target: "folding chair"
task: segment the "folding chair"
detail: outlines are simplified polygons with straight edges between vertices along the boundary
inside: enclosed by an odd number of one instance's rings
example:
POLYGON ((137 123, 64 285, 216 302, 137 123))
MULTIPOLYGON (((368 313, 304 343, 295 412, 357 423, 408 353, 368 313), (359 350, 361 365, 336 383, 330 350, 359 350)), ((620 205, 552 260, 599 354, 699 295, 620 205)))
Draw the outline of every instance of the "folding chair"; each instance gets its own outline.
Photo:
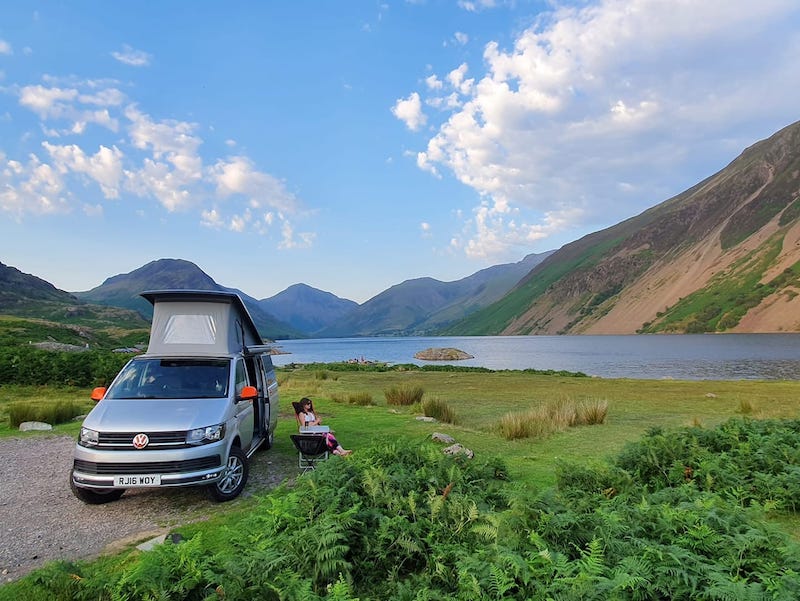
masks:
POLYGON ((292 434, 290 437, 299 454, 298 464, 303 473, 314 470, 318 462, 327 460, 328 456, 328 449, 325 435, 313 434, 292 434))

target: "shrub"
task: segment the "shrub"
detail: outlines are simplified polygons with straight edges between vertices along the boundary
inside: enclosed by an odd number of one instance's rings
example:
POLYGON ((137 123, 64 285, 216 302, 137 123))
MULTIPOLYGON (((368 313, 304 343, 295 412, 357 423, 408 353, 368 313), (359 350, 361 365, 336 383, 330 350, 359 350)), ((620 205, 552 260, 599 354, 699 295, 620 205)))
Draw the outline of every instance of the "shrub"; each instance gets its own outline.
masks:
POLYGON ((607 415, 608 402, 604 400, 588 400, 578 403, 569 399, 560 399, 542 404, 527 411, 510 413, 502 417, 497 427, 501 435, 508 440, 523 438, 543 438, 555 432, 563 431, 570 427, 581 425, 592 425, 604 423, 607 415))
POLYGON ((577 417, 575 425, 596 425, 605 423, 608 410, 608 401, 601 399, 588 399, 577 404, 577 417))
POLYGON ((348 403, 359 406, 372 406, 375 404, 373 398, 371 394, 367 392, 359 392, 355 393, 350 393, 348 396, 348 403))
POLYGON ((389 405, 408 406, 421 402, 424 392, 423 387, 416 385, 394 385, 384 391, 386 400, 389 405))
POLYGON ((740 399, 738 408, 737 412, 743 415, 749 415, 754 412, 754 407, 750 400, 744 399, 740 399))
POLYGON ((422 401, 421 407, 424 415, 430 417, 434 418, 441 422, 453 424, 457 424, 457 417, 453 408, 445 401, 435 397, 429 399, 427 398, 422 401))
POLYGON ((52 425, 68 422, 85 411, 84 407, 79 403, 72 401, 51 401, 43 403, 16 402, 8 405, 9 426, 16 428, 22 423, 28 421, 38 421, 48 423, 52 425))

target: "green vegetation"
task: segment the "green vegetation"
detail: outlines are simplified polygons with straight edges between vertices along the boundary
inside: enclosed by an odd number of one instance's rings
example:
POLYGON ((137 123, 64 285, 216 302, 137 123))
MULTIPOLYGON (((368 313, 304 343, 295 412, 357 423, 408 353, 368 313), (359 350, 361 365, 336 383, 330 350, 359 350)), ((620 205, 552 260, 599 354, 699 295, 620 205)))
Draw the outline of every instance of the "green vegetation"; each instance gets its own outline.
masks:
MULTIPOLYGON (((53 563, 17 582, 0 587, 0 599, 256 599, 397 600, 568 599, 796 599, 800 594, 800 521, 796 513, 800 490, 800 381, 722 382, 615 380, 519 372, 396 370, 341 369, 334 363, 326 369, 337 377, 317 378, 315 368, 279 369, 283 417, 273 453, 294 454, 287 435, 294 420, 290 402, 310 395, 320 416, 355 453, 347 458, 332 457, 317 471, 253 501, 221 510, 209 521, 180 528, 181 542, 92 561, 53 563), (547 406, 560 407, 569 425, 544 437, 507 440, 497 430, 502 416, 547 406), (429 440, 433 431, 446 432, 476 453, 475 460, 446 456, 429 440), (430 399, 459 413, 457 423, 426 423, 414 419, 430 399), (381 393, 391 388, 424 390, 422 404, 389 405, 381 393), (350 395, 380 399, 378 406, 349 403, 350 395)), ((25 398, 78 396, 81 390, 1 386, 0 411, 25 398)))
POLYGON ((567 275, 590 269, 611 249, 623 241, 622 237, 602 239, 571 259, 555 263, 549 263, 535 269, 536 277, 530 277, 499 301, 472 314, 454 326, 443 330, 442 335, 488 335, 501 333, 509 323, 526 309, 553 284, 567 275))
POLYGON ((441 422, 451 424, 458 424, 458 419, 455 410, 445 401, 437 397, 428 397, 423 399, 421 405, 422 411, 424 416, 431 417, 441 422))
POLYGON ((151 599, 424 600, 556 599, 593 600, 796 599, 800 589, 800 549, 761 517, 766 506, 790 508, 800 494, 800 483, 792 475, 800 466, 797 450, 800 422, 793 420, 760 422, 740 419, 726 422, 716 429, 691 428, 668 432, 653 430, 640 442, 625 447, 616 459, 600 466, 563 465, 559 470, 557 487, 540 492, 512 483, 503 461, 447 457, 431 444, 390 443, 365 448, 348 459, 333 458, 294 485, 265 496, 250 512, 211 527, 200 525, 183 528, 179 542, 97 563, 55 563, 28 578, 0 589, 0 599, 106 600, 151 599))
POLYGON ((82 387, 107 385, 130 358, 128 354, 89 350, 80 352, 63 352, 42 350, 28 345, 13 347, 0 347, 0 384, 73 386, 82 387))
POLYGON ((513 440, 527 438, 544 438, 556 432, 562 432, 568 428, 583 425, 598 425, 604 423, 608 412, 608 402, 603 400, 588 399, 578 403, 570 399, 560 399, 547 402, 522 412, 511 412, 503 416, 498 423, 497 428, 501 436, 508 440, 513 440))
POLYGON ((47 423, 51 425, 67 423, 82 414, 87 412, 91 407, 88 403, 82 402, 57 400, 40 403, 28 402, 17 402, 9 404, 7 409, 9 426, 14 429, 24 422, 35 421, 47 423))
POLYGON ((388 404, 393 405, 404 406, 413 405, 421 402, 425 390, 420 386, 412 384, 403 384, 401 385, 394 385, 388 388, 384 391, 384 395, 388 404))
POLYGON ((715 275, 707 286, 692 293, 660 315, 656 321, 641 330, 649 333, 667 331, 696 333, 724 331, 736 326, 749 309, 757 306, 767 297, 790 287, 800 287, 800 261, 788 268, 765 284, 760 283, 782 250, 783 234, 776 234, 762 246, 732 264, 729 269, 715 275))

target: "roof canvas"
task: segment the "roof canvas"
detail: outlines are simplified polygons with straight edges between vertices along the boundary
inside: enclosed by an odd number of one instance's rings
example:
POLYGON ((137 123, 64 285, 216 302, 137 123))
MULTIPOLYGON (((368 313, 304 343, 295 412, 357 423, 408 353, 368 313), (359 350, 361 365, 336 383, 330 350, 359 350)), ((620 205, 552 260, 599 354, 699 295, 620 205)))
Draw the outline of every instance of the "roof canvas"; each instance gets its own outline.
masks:
POLYGON ((218 291, 163 290, 143 292, 142 296, 153 304, 154 310, 149 343, 147 354, 155 355, 190 356, 200 355, 213 356, 229 355, 241 352, 245 346, 262 345, 262 340, 243 302, 237 294, 218 291))

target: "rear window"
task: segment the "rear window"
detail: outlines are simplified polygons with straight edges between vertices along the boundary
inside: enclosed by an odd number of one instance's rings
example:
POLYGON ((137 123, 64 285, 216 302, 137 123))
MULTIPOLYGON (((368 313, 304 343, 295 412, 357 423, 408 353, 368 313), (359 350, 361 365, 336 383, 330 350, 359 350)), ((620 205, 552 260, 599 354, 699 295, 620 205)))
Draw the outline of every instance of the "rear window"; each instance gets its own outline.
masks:
POLYGON ((189 359, 178 358, 162 359, 136 359, 127 364, 107 392, 105 399, 118 399, 155 398, 162 399, 195 398, 222 398, 228 395, 230 361, 226 359, 193 358, 189 359))

